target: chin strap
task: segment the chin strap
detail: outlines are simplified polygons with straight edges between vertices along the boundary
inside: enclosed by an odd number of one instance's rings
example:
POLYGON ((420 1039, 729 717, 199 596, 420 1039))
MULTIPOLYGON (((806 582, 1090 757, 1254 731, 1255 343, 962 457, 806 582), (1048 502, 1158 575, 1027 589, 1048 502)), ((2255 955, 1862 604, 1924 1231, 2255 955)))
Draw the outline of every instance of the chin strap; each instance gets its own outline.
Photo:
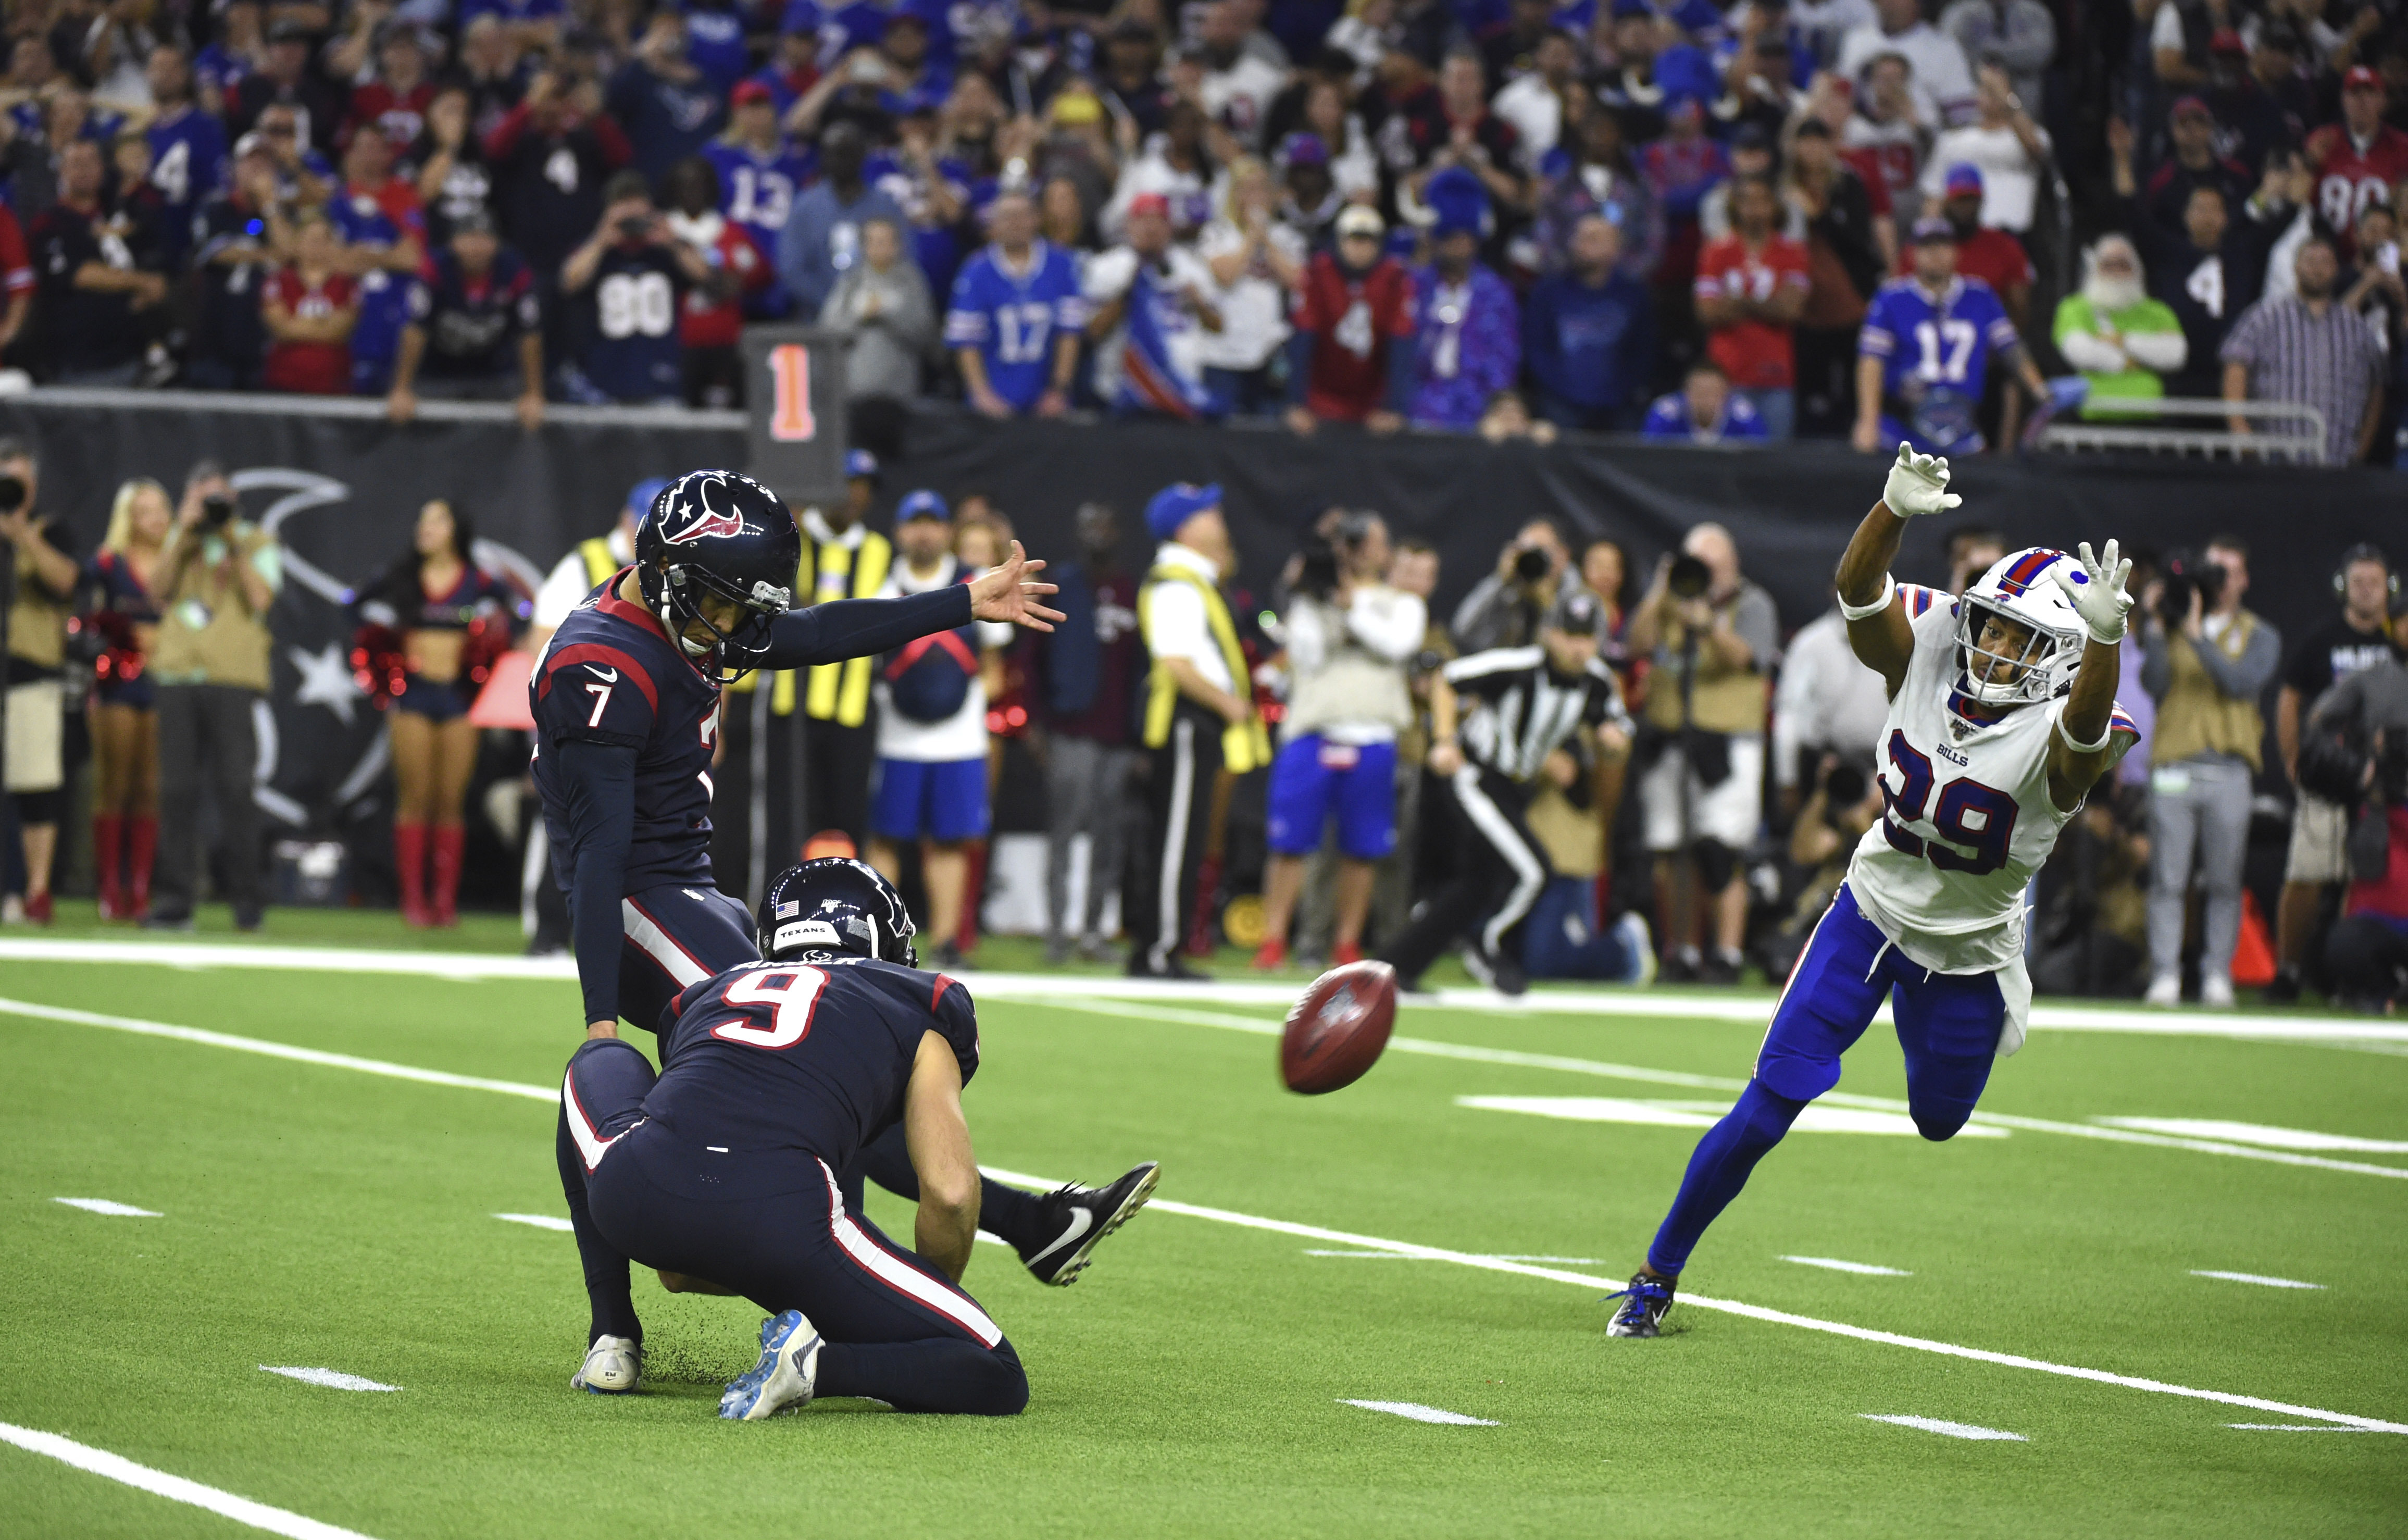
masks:
POLYGON ((1843 597, 1838 597, 1838 607, 1845 619, 1851 622, 1862 621, 1874 617, 1889 608, 1895 597, 1897 586, 1893 576, 1885 572, 1883 587, 1877 598, 1868 605, 1857 606, 1848 603, 1843 597))

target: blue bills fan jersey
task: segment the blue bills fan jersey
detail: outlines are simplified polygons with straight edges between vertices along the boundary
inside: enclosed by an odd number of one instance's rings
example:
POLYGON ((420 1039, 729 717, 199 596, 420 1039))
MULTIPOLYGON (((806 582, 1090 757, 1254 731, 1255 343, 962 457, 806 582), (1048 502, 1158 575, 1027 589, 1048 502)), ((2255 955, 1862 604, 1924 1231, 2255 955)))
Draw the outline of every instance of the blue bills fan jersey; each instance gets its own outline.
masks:
POLYGON ((782 1149, 806 1151, 841 1171, 861 1148, 902 1117, 906 1089, 924 1032, 935 1029, 953 1048, 966 1084, 979 1066, 980 1045, 973 1001, 964 986, 944 975, 838 953, 813 953, 802 960, 750 963, 685 988, 665 1011, 660 1029, 662 1077, 644 1102, 646 1115, 666 1123, 681 1137, 738 1152, 782 1149))
POLYGON ((1936 300, 1911 278, 1885 281, 1870 303, 1859 335, 1859 354, 1883 361, 1883 410, 1888 436, 1907 438, 1921 453, 1966 453, 1983 447, 1974 419, 1984 393, 1990 356, 2019 346, 2019 337, 1996 293, 1979 279, 1955 278, 1936 300))
POLYGON ((981 252, 965 264, 953 286, 944 329, 947 346, 979 350, 991 388, 1018 411, 1029 411, 1050 385, 1054 338, 1058 332, 1074 332, 1086 323, 1087 309, 1075 263, 1068 252, 1041 239, 1033 242, 1026 271, 1015 275, 995 246, 981 252))
POLYGON ((556 879, 565 892, 573 889, 575 853, 566 816, 568 791, 557 760, 560 743, 579 740, 637 749, 634 793, 636 822, 624 877, 625 894, 671 881, 710 885, 711 759, 717 731, 720 686, 671 642, 653 615, 614 595, 624 570, 590 595, 556 629, 529 679, 530 705, 538 727, 532 774, 544 806, 556 879))

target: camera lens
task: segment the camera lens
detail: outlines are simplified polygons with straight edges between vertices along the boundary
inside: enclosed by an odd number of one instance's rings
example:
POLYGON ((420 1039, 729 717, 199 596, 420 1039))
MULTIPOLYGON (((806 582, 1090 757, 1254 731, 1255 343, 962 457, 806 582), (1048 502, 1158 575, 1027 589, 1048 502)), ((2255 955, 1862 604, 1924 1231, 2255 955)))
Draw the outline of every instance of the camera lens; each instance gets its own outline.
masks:
POLYGON ((222 495, 211 495, 203 499, 203 517, 206 524, 212 525, 223 525, 232 519, 236 511, 236 505, 232 499, 222 495))
POLYGON ((22 480, 13 476, 0 477, 0 512, 13 512, 25 504, 27 489, 22 480))
POLYGON ((1683 600, 1694 599, 1705 594, 1711 583, 1711 572, 1701 559, 1684 554, 1673 561, 1667 575, 1667 586, 1671 595, 1683 600))
POLYGON ((1546 552, 1536 548, 1526 548, 1516 556, 1513 569, 1516 579, 1523 583, 1536 583, 1546 577, 1551 565, 1546 552))

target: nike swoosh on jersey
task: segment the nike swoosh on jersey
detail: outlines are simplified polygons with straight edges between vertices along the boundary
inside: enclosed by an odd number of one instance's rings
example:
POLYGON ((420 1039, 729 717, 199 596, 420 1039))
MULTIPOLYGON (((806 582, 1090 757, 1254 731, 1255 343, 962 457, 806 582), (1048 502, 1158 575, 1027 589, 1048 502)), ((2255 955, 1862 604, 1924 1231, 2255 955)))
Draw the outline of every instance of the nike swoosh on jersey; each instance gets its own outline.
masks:
POLYGON ((616 683, 621 675, 615 668, 607 669, 595 664, 588 663, 586 667, 599 677, 609 682, 616 683))
POLYGON ((1039 1252, 1026 1259, 1025 1265, 1033 1265, 1058 1250, 1078 1241, 1093 1224, 1092 1213, 1082 1206, 1071 1210, 1071 1220, 1065 1232, 1053 1243, 1039 1252))

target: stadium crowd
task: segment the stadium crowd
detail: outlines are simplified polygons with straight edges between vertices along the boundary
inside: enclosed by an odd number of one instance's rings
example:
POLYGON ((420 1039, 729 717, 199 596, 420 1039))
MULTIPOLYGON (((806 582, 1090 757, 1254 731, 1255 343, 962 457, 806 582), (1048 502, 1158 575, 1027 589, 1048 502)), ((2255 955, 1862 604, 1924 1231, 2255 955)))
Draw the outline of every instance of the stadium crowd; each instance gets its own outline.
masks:
POLYGON ((2397 207, 2408 163, 2408 16, 2392 0, 30 0, 9 7, 0 100, 0 240, 5 360, 40 381, 380 396, 402 421, 434 397, 507 400, 531 424, 551 401, 736 404, 746 387, 736 341, 752 322, 813 320, 849 337, 854 440, 892 458, 912 398, 946 394, 992 417, 1101 411, 1523 434, 1612 429, 1702 442, 1817 434, 1884 448, 1903 434, 1958 453, 2082 402, 2182 396, 2315 406, 2333 461, 2393 459, 2402 352, 2397 207))

